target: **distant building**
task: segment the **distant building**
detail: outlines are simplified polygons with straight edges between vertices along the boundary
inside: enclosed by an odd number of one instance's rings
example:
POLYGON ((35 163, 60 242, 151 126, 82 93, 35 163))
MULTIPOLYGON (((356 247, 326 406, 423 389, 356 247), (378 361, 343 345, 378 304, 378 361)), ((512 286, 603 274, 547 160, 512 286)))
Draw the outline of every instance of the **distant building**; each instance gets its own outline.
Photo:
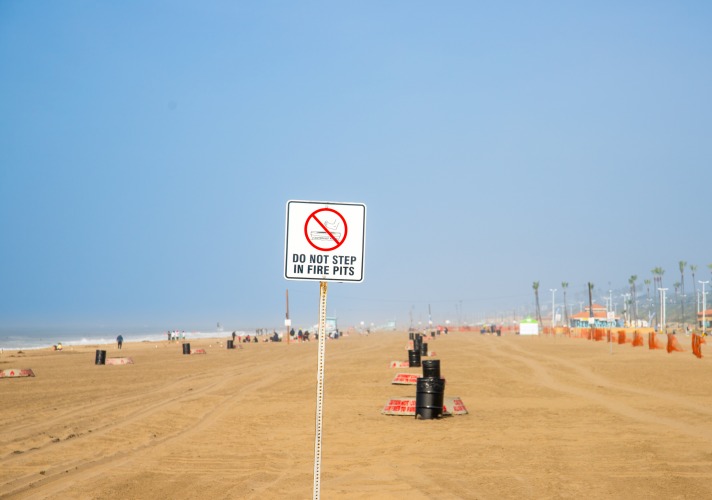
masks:
POLYGON ((712 309, 708 309, 704 311, 700 311, 697 315, 697 323, 699 328, 703 328, 703 314, 704 312, 704 323, 705 321, 704 329, 708 329, 712 327, 712 309))
POLYGON ((590 307, 586 307, 584 310, 569 317, 569 326, 577 328, 590 327, 589 319, 591 316, 590 311, 593 309, 594 327, 603 328, 616 327, 618 324, 618 319, 615 315, 615 313, 609 313, 605 306, 595 303, 590 307))

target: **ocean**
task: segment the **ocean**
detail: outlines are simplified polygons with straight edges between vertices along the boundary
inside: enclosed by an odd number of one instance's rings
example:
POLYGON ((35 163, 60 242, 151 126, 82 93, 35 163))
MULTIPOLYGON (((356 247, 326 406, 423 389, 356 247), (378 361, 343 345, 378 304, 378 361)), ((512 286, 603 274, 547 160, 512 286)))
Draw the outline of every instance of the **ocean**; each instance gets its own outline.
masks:
MULTIPOLYGON (((64 346, 105 345, 115 343, 117 335, 121 334, 126 342, 155 342, 168 340, 168 331, 159 332, 153 331, 132 332, 118 331, 110 333, 105 331, 95 331, 79 332, 69 329, 65 330, 49 329, 9 329, 0 331, 0 349, 7 351, 16 350, 25 350, 49 348, 60 343, 64 346)), ((183 332, 185 340, 211 338, 231 338, 232 331, 173 331, 172 333, 179 335, 183 332)), ((235 330, 237 335, 241 336, 248 335, 254 335, 254 331, 235 330)))

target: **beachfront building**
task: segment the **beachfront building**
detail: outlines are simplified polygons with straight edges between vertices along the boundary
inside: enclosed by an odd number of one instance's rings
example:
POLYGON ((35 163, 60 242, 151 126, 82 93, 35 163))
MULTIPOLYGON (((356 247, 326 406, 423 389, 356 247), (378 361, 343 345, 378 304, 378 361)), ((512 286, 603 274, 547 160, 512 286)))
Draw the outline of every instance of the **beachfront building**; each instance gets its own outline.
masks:
POLYGON ((610 315, 605 306, 594 303, 592 307, 587 307, 578 313, 570 316, 569 321, 569 327, 580 328, 590 327, 589 318, 591 317, 590 312, 592 308, 593 311, 594 325, 592 326, 599 328, 608 328, 618 326, 618 319, 613 312, 610 315))
POLYGON ((704 317, 704 321, 705 325, 704 326, 705 330, 712 328, 712 309, 708 309, 704 311, 700 311, 697 315, 697 323, 699 328, 703 328, 703 315, 704 317))

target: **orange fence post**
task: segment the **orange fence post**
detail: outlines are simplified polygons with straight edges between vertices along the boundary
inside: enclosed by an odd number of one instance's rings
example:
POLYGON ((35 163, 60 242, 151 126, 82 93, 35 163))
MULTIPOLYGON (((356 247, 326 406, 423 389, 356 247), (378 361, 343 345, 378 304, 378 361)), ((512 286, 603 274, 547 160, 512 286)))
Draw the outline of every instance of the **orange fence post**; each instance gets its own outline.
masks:
POLYGON ((625 330, 619 330, 618 333, 618 344, 625 344, 626 340, 626 334, 625 330))
POLYGON ((680 345, 675 335, 670 333, 666 335, 668 336, 667 351, 669 353, 676 351, 682 352, 684 351, 680 345))
POLYGON ((692 339, 692 346, 693 354, 699 358, 702 358, 701 344, 706 343, 705 338, 697 334, 693 334, 692 339))
POLYGON ((654 349, 663 349, 664 347, 662 346, 657 338, 657 334, 653 331, 649 333, 649 349, 653 350, 654 349))

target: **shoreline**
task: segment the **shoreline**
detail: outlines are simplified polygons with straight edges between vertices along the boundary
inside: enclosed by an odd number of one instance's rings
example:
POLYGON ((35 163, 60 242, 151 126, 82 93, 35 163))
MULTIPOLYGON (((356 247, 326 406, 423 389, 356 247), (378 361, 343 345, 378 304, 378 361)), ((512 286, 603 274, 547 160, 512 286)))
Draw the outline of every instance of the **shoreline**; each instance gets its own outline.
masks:
MULTIPOLYGON (((158 333, 154 332, 142 334, 125 334, 120 332, 110 339, 105 336, 97 337, 77 334, 57 335, 58 340, 50 341, 45 340, 45 336, 35 339, 31 337, 16 338, 0 337, 0 350, 8 351, 52 349, 52 346, 60 343, 65 347, 76 347, 98 345, 110 345, 116 343, 116 338, 120 333, 124 338, 124 343, 158 342, 167 341, 167 332, 158 333)), ((231 337, 232 331, 219 332, 215 331, 211 332, 191 331, 193 332, 185 332, 186 337, 184 341, 208 339, 209 338, 231 337)), ((236 330, 236 334, 242 336, 253 333, 236 330)))

